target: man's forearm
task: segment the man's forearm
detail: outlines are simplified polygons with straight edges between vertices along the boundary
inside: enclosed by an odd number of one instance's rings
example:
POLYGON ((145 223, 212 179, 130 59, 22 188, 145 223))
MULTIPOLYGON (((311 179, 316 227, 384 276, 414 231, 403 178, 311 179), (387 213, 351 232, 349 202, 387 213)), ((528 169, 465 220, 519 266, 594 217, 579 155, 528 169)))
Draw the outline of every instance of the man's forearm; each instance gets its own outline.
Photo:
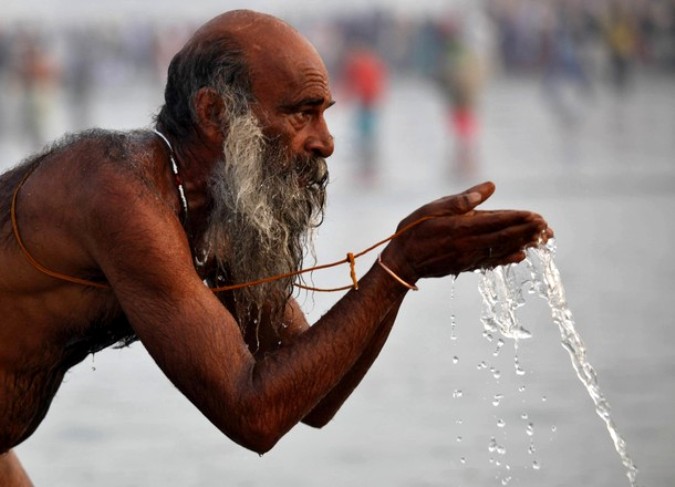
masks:
MULTIPOLYGON (((393 317, 407 291, 376 266, 361 280, 359 290, 352 290, 339 301, 312 327, 297 337, 290 346, 284 347, 256 362, 237 395, 237 406, 246 418, 241 425, 246 428, 239 432, 248 437, 259 438, 259 449, 266 450, 293 426, 307 417, 320 404, 313 421, 320 425, 320 418, 330 418, 361 379, 377 356, 391 328, 393 317)), ((218 407, 217 416, 222 415, 222 409, 218 407)))
POLYGON ((356 363, 344 377, 303 420, 304 423, 314 427, 322 427, 330 421, 359 384, 378 356, 384 345, 390 333, 403 300, 402 297, 391 309, 389 313, 385 316, 372 340, 356 363))

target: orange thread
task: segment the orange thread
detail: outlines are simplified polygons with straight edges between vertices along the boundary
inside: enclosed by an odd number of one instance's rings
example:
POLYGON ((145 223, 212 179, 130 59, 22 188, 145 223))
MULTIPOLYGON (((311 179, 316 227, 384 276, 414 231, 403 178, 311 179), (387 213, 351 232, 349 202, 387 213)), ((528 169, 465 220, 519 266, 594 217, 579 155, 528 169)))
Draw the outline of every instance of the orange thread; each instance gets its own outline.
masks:
POLYGON ((15 189, 13 194, 10 211, 11 220, 13 232, 18 245, 24 256, 33 267, 39 271, 53 278, 75 284, 104 289, 109 289, 111 286, 107 283, 102 283, 79 278, 53 271, 47 268, 34 259, 25 246, 20 236, 16 214, 16 204, 19 190, 27 179, 33 173, 34 167, 25 175, 15 189))
POLYGON ((347 254, 347 258, 350 266, 350 276, 352 280, 353 284, 353 288, 358 291, 358 280, 356 275, 355 266, 355 261, 354 254, 350 252, 350 253, 347 254))
MULTIPOLYGON (((400 236, 425 221, 437 218, 436 216, 424 216, 407 225, 388 237, 355 254, 349 253, 347 258, 337 261, 291 272, 244 283, 211 288, 214 293, 229 291, 251 286, 258 285, 280 279, 294 277, 306 273, 334 267, 350 262, 370 252, 380 246, 400 236)), ((323 292, 332 292, 348 290, 357 287, 354 284, 336 288, 319 288, 298 284, 293 284, 302 289, 323 292)), ((354 272, 351 279, 354 281, 356 277, 354 272)))
MULTIPOLYGON (((407 225, 388 237, 355 254, 350 252, 345 259, 308 268, 237 284, 210 288, 215 293, 231 291, 254 286, 307 273, 334 267, 347 263, 350 265, 350 276, 353 284, 336 288, 318 288, 299 283, 293 284, 302 289, 321 292, 334 292, 352 289, 358 289, 358 281, 355 269, 355 260, 382 245, 398 237, 425 221, 436 218, 436 216, 425 216, 407 225)), ((31 168, 21 180, 13 192, 10 211, 13 233, 19 247, 27 261, 37 270, 53 278, 75 284, 102 289, 111 289, 110 284, 98 282, 71 276, 49 269, 33 258, 24 244, 20 235, 16 214, 16 205, 19 191, 35 168, 31 168)))

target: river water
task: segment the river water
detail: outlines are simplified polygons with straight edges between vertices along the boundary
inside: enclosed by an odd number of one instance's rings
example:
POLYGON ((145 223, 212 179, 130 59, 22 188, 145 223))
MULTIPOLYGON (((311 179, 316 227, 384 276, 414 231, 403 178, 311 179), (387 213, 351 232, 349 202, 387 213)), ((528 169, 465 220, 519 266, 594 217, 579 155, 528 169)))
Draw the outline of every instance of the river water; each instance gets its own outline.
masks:
MULTIPOLYGON (((458 278, 420 281, 420 292, 409 294, 386 348, 358 390, 331 424, 319 432, 300 425, 264 457, 245 451, 222 436, 165 379, 139 343, 126 350, 108 350, 89 359, 69 373, 44 424, 17 452, 38 486, 316 486, 386 485, 391 486, 629 486, 624 468, 591 400, 575 375, 544 300, 522 308, 522 318, 533 336, 517 345, 484 338, 478 275, 468 274, 458 278)), ((318 261, 334 261, 392 233, 398 221, 422 203, 487 178, 497 183, 497 192, 485 207, 529 208, 544 214, 556 232, 558 264, 570 307, 614 419, 640 472, 640 486, 675 486, 675 352, 675 331, 670 306, 675 270, 671 244, 675 239, 675 84, 671 78, 644 77, 623 101, 601 90, 587 104, 585 118, 575 127, 562 128, 544 103, 536 80, 495 79, 485 93, 479 173, 463 182, 448 176, 448 154, 453 146, 445 131, 442 103, 419 79, 395 81, 384 116, 379 180, 369 187, 357 179, 350 141, 350 108, 337 105, 330 117, 338 147, 331 161, 332 177, 326 222, 317 235, 318 261)), ((97 120, 104 126, 123 128, 147 124, 161 93, 144 88, 97 101, 97 120)), ((338 296, 301 294, 299 300, 312 319, 319 317, 338 296)), ((347 268, 315 275, 317 286, 348 283, 347 268)), ((3 160, 17 160, 22 150, 7 139, 0 143, 3 160)), ((356 269, 361 275, 375 257, 363 257, 356 269)))

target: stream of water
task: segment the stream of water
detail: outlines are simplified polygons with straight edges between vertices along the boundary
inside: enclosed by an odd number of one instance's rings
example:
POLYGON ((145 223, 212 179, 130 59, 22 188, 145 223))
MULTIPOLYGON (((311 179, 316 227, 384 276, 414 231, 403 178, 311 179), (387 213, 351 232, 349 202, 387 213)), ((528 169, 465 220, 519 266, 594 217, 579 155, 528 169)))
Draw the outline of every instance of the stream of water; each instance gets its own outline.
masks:
MULTIPOLYGON (((483 309, 481 320, 487 332, 500 334, 515 341, 517 347, 518 340, 531 337, 533 335, 518 322, 517 309, 525 305, 525 294, 537 294, 548 302, 554 323, 559 327, 562 345, 569 354, 574 370, 594 403, 596 412, 605 424, 617 452, 625 468, 631 487, 638 487, 637 478, 638 471, 627 451, 626 443, 619 433, 611 416, 611 408, 599 387, 596 373, 587 358, 585 345, 575 327, 575 322, 567 302, 559 271, 554 261, 555 241, 551 241, 529 250, 526 260, 516 265, 504 266, 482 271, 479 288, 483 301, 483 309)), ((516 367, 519 367, 516 353, 516 367)))

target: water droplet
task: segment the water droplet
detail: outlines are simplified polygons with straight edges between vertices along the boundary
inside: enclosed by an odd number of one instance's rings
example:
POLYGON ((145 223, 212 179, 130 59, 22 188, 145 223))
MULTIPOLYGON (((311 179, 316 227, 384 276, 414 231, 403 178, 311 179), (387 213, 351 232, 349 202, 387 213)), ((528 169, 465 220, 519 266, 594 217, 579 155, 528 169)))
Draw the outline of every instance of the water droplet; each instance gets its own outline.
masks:
POLYGON ((506 448, 500 445, 498 445, 496 450, 499 455, 505 455, 506 453, 506 448))
POLYGON ((459 362, 459 358, 456 356, 455 355, 452 359, 453 364, 457 364, 459 362))
POLYGON ((501 401, 504 396, 503 394, 496 394, 493 398, 492 405, 496 407, 498 407, 499 406, 501 401))
POLYGON ((516 374, 517 375, 522 376, 526 374, 525 370, 521 367, 518 355, 516 354, 514 357, 514 366, 516 374))
POLYGON ((547 400, 547 396, 543 395, 541 399, 543 401, 541 402, 546 402, 547 400))
POLYGON ((521 415, 521 419, 526 420, 527 420, 529 416, 528 413, 522 413, 521 415))
POLYGON ((493 356, 497 357, 500 353, 504 345, 504 340, 500 338, 499 338, 497 342, 497 347, 495 351, 493 352, 493 356))
POLYGON ((465 464, 466 464, 466 458, 464 457, 460 457, 460 463, 465 464))
POLYGON ((461 419, 457 419, 456 422, 456 424, 461 425, 463 424, 463 420, 461 419))
POLYGON ((527 435, 529 436, 533 436, 534 434, 534 428, 533 423, 528 423, 526 430, 527 435))
POLYGON ((463 441, 463 437, 461 436, 457 436, 456 440, 459 444, 460 443, 463 441))
POLYGON ((513 477, 509 476, 507 477, 506 477, 501 480, 501 484, 504 486, 508 485, 512 479, 512 478, 513 477))
POLYGON ((497 424, 498 427, 500 428, 504 428, 506 424, 504 420, 502 419, 498 419, 497 424))
POLYGON ((453 398, 461 398, 463 396, 463 392, 461 390, 457 389, 453 391, 453 398))
POLYGON ((533 444, 530 444, 528 448, 528 454, 533 455, 535 451, 535 448, 533 444))
POLYGON ((556 425, 552 425, 551 430, 554 434, 555 433, 557 432, 557 428, 556 425))
POLYGON ((518 389, 518 391, 522 393, 523 392, 525 392, 526 388, 524 385, 521 385, 518 389))
POLYGON ((491 437, 491 438, 488 445, 488 451, 491 453, 495 452, 497 450, 497 446, 498 446, 495 438, 493 437, 491 437))
POLYGON ((536 470, 540 470, 541 467, 537 461, 533 461, 532 466, 533 469, 536 470))

